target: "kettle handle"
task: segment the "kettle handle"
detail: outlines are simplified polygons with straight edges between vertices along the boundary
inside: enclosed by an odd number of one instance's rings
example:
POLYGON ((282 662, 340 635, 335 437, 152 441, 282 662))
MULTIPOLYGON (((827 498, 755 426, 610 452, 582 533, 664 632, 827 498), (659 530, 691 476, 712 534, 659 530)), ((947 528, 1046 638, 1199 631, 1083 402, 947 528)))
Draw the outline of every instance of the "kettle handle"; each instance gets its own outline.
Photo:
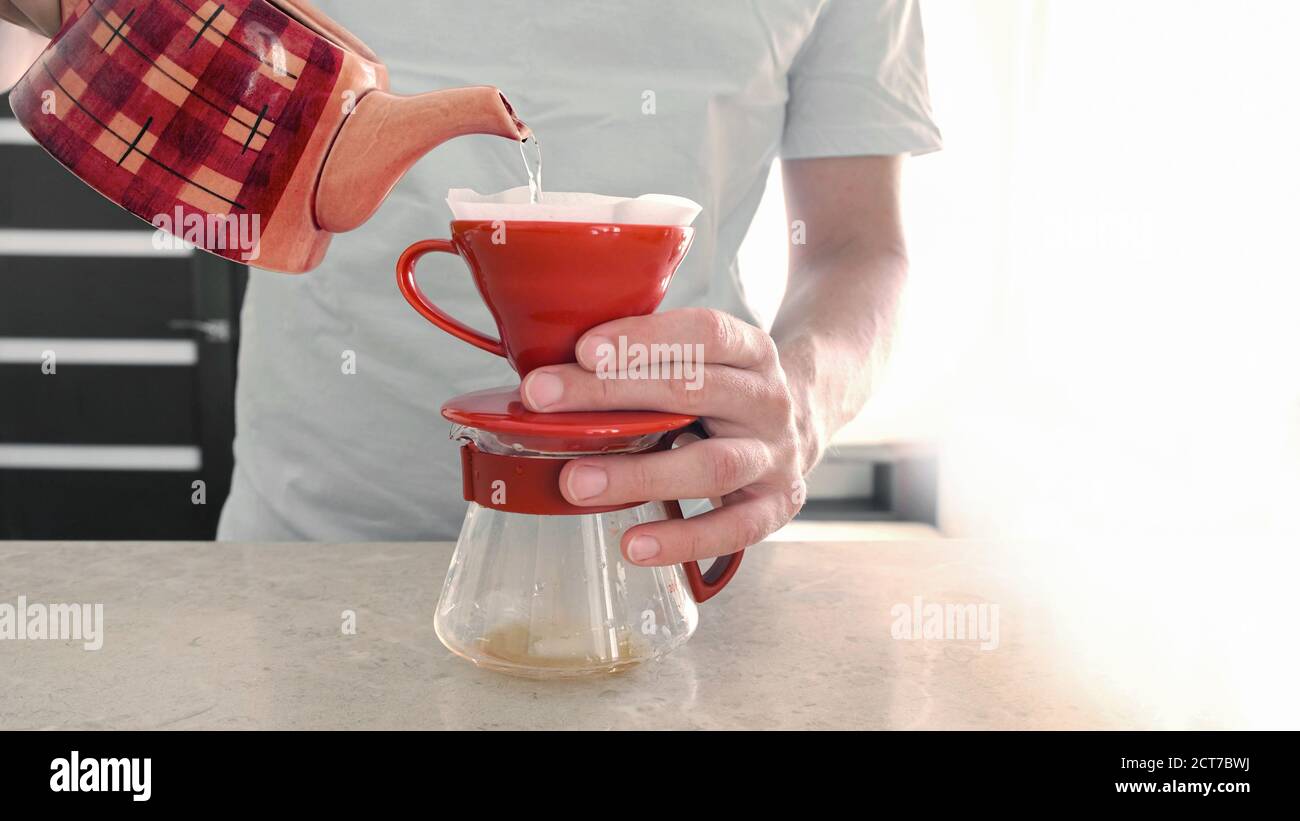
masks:
POLYGON ((489 336, 461 322, 440 309, 425 296, 415 279, 415 268, 420 258, 431 252, 448 253, 459 257, 460 253, 450 241, 442 239, 427 239, 416 242, 403 251, 397 263, 397 281, 402 294, 413 308, 430 322, 450 334, 483 350, 501 357, 507 357, 507 352, 501 340, 489 336))
MULTIPOLYGON (((734 553, 716 557, 707 571, 701 571, 697 561, 689 561, 682 564, 694 600, 698 603, 703 603, 721 591, 730 581, 738 570, 744 554, 744 548, 734 553)), ((702 439, 708 437, 702 425, 697 422, 685 427, 668 433, 664 449, 670 449, 677 438, 684 433, 690 433, 702 439)), ((664 503, 670 517, 679 519, 684 518, 679 501, 668 501, 664 503)))

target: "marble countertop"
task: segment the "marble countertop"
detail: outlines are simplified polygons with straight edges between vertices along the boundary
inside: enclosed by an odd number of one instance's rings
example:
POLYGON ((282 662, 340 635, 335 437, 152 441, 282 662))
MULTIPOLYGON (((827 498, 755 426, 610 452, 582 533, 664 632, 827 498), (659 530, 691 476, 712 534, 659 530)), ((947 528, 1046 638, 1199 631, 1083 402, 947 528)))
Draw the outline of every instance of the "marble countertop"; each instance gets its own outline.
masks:
POLYGON ((78 640, 0 639, 0 728, 240 729, 251 728, 605 729, 992 728, 1112 728, 1145 726, 1139 714, 1070 661, 1069 645, 1053 629, 1048 602, 1035 595, 1033 583, 1009 571, 978 543, 927 540, 912 542, 771 543, 748 550, 743 568, 725 592, 701 606, 701 626, 687 645, 663 659, 621 674, 585 680, 533 681, 482 671, 447 652, 434 635, 432 616, 452 547, 448 543, 280 544, 0 542, 1 604, 86 602, 103 604, 103 648, 87 651, 78 640), (997 647, 974 638, 900 639, 900 608, 933 603, 998 605, 997 647), (356 635, 342 634, 344 610, 356 612, 356 635))

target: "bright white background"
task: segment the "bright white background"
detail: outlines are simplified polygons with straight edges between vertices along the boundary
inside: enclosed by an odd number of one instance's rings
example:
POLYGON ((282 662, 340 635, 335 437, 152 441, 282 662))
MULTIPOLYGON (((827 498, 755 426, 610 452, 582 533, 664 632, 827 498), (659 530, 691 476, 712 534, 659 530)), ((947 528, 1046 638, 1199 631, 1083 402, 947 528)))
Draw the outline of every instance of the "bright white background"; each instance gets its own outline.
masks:
MULTIPOLYGON (((1283 0, 1236 3, 1175 1, 932 0, 923 6, 933 105, 945 139, 945 151, 908 161, 904 198, 912 271, 892 372, 881 392, 840 441, 919 441, 935 445, 940 457, 940 526, 952 537, 996 536, 1027 563, 1043 566, 1043 580, 1072 614, 1080 663, 1142 672, 1144 692, 1166 726, 1300 724, 1295 702, 1300 534, 1300 268, 1298 260, 1300 4, 1283 0)), ((745 282, 769 313, 781 297, 785 234, 777 171, 741 258, 745 282)))

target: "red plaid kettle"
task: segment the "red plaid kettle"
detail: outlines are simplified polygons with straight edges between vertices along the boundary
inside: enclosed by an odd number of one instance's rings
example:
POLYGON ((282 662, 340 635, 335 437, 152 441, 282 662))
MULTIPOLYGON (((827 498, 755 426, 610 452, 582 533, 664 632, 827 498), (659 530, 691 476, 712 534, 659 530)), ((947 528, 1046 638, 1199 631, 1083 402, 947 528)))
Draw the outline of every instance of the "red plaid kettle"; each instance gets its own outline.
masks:
POLYGON ((9 97, 18 121, 52 156, 106 197, 150 223, 210 252, 271 270, 299 273, 320 263, 333 234, 357 227, 374 213, 395 183, 416 160, 447 139, 475 132, 521 140, 531 135, 499 91, 490 87, 458 88, 405 97, 388 93, 387 71, 376 55, 353 35, 302 0, 62 0, 64 24, 9 97))

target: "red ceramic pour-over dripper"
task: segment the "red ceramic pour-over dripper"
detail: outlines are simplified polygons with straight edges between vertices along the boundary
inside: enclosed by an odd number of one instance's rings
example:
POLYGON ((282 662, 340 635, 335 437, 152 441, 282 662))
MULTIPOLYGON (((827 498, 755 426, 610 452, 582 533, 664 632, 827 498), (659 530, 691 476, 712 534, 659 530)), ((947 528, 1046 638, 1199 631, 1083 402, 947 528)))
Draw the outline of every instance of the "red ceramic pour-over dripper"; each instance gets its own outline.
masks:
POLYGON ((574 349, 581 335, 591 328, 617 318, 650 314, 660 305, 673 274, 689 248, 694 233, 690 227, 559 222, 458 220, 451 222, 451 240, 431 239, 414 243, 403 252, 397 264, 398 284, 404 296, 416 311, 447 333, 507 360, 522 378, 537 367, 576 361, 574 349), (423 256, 434 251, 461 256, 497 325, 498 338, 472 328, 443 311, 425 295, 416 281, 415 266, 423 256))
MULTIPOLYGON (((458 220, 451 223, 451 240, 427 239, 407 247, 397 262, 397 281, 404 296, 416 311, 452 336, 508 360, 521 377, 542 366, 575 362, 575 347, 583 333, 609 320, 652 313, 659 305, 694 235, 690 227, 552 222, 458 220), (499 337, 494 337, 463 324, 430 301, 416 282, 415 267, 421 257, 435 251, 462 257, 496 323, 499 337)), ((611 452, 649 438, 655 447, 667 447, 687 428, 702 436, 694 416, 646 411, 536 413, 525 408, 515 387, 468 393, 445 402, 442 416, 457 424, 490 434, 506 446, 539 455, 485 453, 471 442, 461 447, 465 499, 493 509, 536 515, 580 515, 601 510, 571 505, 559 491, 559 475, 570 454, 611 452), (509 503, 497 499, 490 489, 497 481, 510 484, 509 503)), ((700 603, 716 594, 731 580, 744 554, 740 551, 717 559, 706 573, 693 561, 684 566, 694 598, 700 603)), ((680 506, 674 501, 665 503, 670 515, 681 516, 680 506)))

